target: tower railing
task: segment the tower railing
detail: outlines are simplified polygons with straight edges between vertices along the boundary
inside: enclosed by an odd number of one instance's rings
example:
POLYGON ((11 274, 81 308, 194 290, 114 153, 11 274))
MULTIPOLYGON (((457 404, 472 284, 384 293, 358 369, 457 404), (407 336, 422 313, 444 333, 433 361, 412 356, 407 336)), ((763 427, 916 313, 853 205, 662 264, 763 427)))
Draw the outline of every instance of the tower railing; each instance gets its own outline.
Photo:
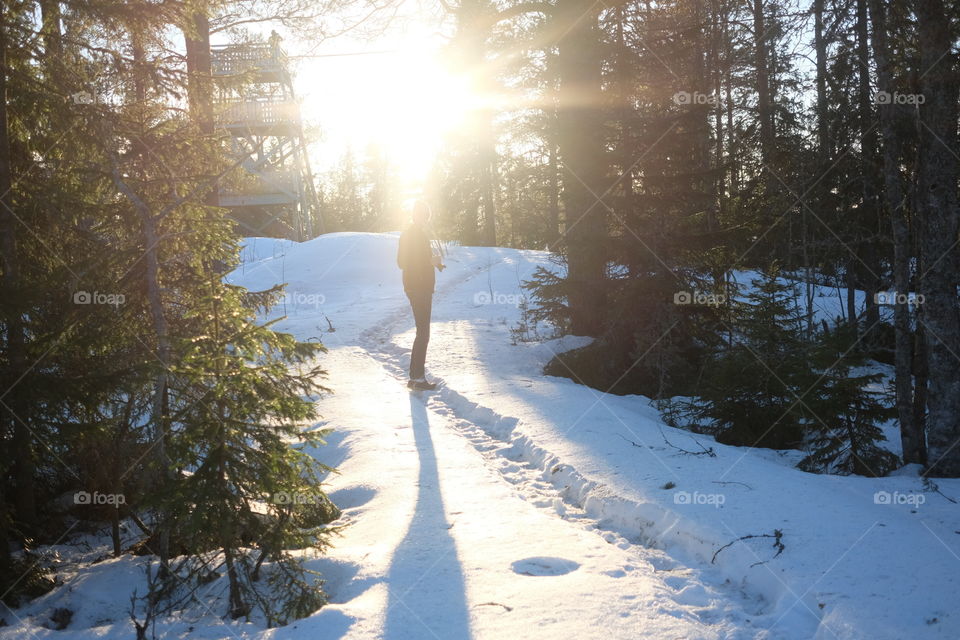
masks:
POLYGON ((287 67, 287 55, 279 45, 271 43, 249 43, 240 45, 222 45, 211 47, 211 68, 214 76, 224 76, 239 75, 254 71, 260 72, 283 73, 287 67))
POLYGON ((224 127, 233 128, 258 128, 274 126, 296 126, 300 116, 298 103, 294 100, 278 97, 256 98, 238 98, 220 101, 217 117, 218 122, 224 127))

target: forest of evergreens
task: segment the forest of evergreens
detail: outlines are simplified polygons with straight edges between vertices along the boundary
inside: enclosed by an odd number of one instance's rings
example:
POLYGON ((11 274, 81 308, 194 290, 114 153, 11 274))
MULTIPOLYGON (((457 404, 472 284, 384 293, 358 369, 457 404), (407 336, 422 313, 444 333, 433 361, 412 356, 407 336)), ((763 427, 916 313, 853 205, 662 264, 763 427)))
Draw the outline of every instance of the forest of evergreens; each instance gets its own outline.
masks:
MULTIPOLYGON (((785 0, 549 1, 438 0, 431 13, 446 36, 444 58, 485 100, 469 114, 469 126, 448 135, 423 191, 436 212, 434 226, 441 239, 468 245, 550 249, 558 264, 529 280, 531 324, 546 321, 555 332, 594 337, 590 346, 556 356, 546 370, 610 392, 648 395, 677 424, 737 446, 804 449, 804 470, 877 476, 914 462, 930 477, 960 477, 960 198, 960 58, 960 5, 954 0, 785 0), (843 299, 843 316, 814 321, 813 286, 833 287, 843 299), (880 424, 898 423, 903 455, 899 459, 883 446, 880 424)), ((132 517, 144 536, 134 552, 155 555, 161 563, 147 595, 151 616, 176 606, 183 581, 203 581, 215 565, 230 577, 230 616, 241 617, 258 605, 276 625, 314 611, 325 599, 290 549, 326 548, 338 511, 320 488, 325 468, 300 447, 322 443, 323 431, 302 431, 318 413, 314 401, 340 382, 317 365, 324 346, 275 331, 257 315, 284 295, 280 288, 255 293, 223 282, 238 262, 242 237, 273 233, 305 240, 304 231, 393 231, 403 197, 389 159, 375 148, 350 150, 334 168, 317 173, 317 203, 297 225, 280 225, 272 211, 237 219, 217 205, 217 193, 245 161, 224 153, 229 139, 218 125, 210 58, 211 36, 266 42, 256 25, 278 25, 288 40, 321 41, 371 19, 384 29, 399 2, 276 0, 3 0, 0 27, 0 589, 6 602, 51 588, 29 554, 35 544, 54 544, 86 519, 114 524, 114 555, 122 554, 117 523, 132 517)))

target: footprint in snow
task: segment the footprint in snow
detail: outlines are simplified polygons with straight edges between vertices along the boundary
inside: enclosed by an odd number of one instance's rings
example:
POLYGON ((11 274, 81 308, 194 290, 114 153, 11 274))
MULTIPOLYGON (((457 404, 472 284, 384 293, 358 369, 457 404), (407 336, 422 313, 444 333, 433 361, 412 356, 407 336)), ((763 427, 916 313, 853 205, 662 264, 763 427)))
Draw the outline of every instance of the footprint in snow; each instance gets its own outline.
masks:
POLYGON ((554 557, 532 557, 513 562, 511 567, 514 572, 521 575, 536 576, 557 576, 567 574, 579 568, 580 564, 574 561, 562 558, 554 557))
POLYGON ((617 578, 625 577, 628 573, 632 573, 634 570, 634 566, 627 564, 621 568, 600 572, 610 577, 617 578))
POLYGON ((656 571, 673 571, 683 567, 664 554, 665 555, 659 555, 651 554, 647 559, 656 571))
POLYGON ((336 490, 329 494, 331 501, 341 509, 348 509, 358 507, 367 503, 376 495, 376 491, 372 488, 364 486, 354 486, 336 490))

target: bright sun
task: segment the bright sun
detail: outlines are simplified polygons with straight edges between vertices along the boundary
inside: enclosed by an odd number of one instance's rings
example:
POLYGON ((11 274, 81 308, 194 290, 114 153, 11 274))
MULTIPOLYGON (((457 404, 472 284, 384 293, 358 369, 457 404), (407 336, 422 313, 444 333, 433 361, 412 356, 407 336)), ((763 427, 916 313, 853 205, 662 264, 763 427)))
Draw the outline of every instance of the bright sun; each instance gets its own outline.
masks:
MULTIPOLYGON (((479 96, 471 89, 470 78, 449 73, 434 53, 413 50, 406 52, 336 58, 320 59, 298 78, 306 94, 304 104, 305 116, 320 126, 323 146, 340 154, 349 146, 358 154, 371 145, 379 146, 397 168, 406 187, 414 190, 425 178, 446 134, 466 126, 471 112, 480 106, 479 96)), ((323 163, 336 162, 336 158, 322 158, 323 163)))

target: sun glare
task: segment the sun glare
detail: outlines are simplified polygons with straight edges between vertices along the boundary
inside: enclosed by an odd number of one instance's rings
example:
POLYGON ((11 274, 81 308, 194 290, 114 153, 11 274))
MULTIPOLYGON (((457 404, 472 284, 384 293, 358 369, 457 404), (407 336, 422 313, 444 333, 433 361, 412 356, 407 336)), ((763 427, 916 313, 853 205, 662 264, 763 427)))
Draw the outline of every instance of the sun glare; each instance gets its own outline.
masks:
POLYGON ((323 144, 328 150, 324 165, 337 160, 328 155, 335 149, 340 155, 348 147, 361 154, 373 144, 385 152, 399 172, 407 188, 414 188, 424 180, 446 135, 467 128, 471 111, 481 106, 480 97, 472 90, 469 76, 453 74, 446 69, 436 53, 412 50, 408 52, 326 59, 318 60, 301 78, 307 92, 305 105, 312 120, 320 126, 323 144))

